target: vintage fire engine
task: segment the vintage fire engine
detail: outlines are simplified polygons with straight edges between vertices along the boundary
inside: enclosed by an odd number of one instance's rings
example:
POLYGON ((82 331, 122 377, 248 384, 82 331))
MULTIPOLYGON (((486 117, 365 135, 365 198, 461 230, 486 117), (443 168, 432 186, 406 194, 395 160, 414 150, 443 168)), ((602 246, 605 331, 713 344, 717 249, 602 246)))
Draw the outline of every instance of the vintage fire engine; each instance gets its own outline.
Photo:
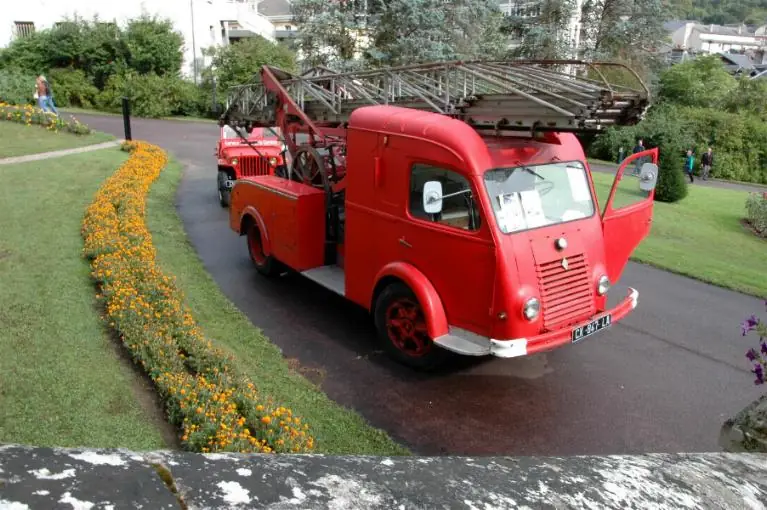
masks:
POLYGON ((294 270, 370 311, 385 349, 399 361, 421 370, 436 367, 450 351, 464 355, 509 357, 529 355, 579 341, 620 321, 637 306, 638 293, 633 288, 615 307, 607 309, 608 288, 619 279, 632 251, 649 234, 657 172, 657 148, 630 156, 620 168, 602 213, 584 151, 575 134, 638 122, 649 105, 649 92, 636 74, 637 88, 614 85, 604 78, 604 67, 633 72, 621 65, 568 62, 509 61, 505 62, 453 62, 338 74, 321 67, 299 76, 265 66, 256 81, 233 89, 221 124, 245 129, 279 126, 292 159, 287 175, 261 175, 237 180, 232 193, 230 228, 246 237, 249 254, 258 271, 268 276, 294 270), (619 208, 617 187, 627 166, 636 164, 645 161, 629 193, 637 200, 619 208))
POLYGON ((220 128, 220 135, 215 151, 218 164, 217 192, 222 207, 229 207, 231 192, 235 181, 240 178, 261 175, 273 175, 277 173, 286 174, 284 153, 285 147, 278 128, 268 127, 254 129, 249 133, 225 125, 220 128))

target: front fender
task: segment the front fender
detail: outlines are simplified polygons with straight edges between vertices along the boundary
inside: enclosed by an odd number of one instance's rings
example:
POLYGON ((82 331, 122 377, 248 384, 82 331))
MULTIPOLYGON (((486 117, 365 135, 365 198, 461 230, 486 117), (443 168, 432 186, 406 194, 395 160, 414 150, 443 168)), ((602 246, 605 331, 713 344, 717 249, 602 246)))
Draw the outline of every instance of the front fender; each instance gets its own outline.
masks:
MULTIPOLYGON (((376 287, 385 277, 395 277, 406 283, 415 294, 424 312, 430 338, 437 338, 448 333, 448 324, 444 307, 436 290, 427 277, 416 268, 410 264, 402 262, 393 262, 383 267, 376 276, 376 287)), ((373 303, 372 309, 376 305, 373 303)))

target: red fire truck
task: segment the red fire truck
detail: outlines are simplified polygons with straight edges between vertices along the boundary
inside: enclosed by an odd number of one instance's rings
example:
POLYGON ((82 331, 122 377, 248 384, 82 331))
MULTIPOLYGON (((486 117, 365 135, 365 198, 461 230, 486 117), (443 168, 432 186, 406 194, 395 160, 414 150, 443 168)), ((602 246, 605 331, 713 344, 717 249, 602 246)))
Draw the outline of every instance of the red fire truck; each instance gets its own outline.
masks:
POLYGON ((638 88, 618 86, 605 79, 604 66, 633 72, 624 66, 566 61, 552 62, 514 61, 506 62, 454 62, 338 74, 321 67, 299 77, 272 67, 263 67, 258 81, 234 89, 221 123, 246 129, 278 125, 292 158, 287 176, 267 175, 239 179, 233 189, 229 226, 245 238, 255 269, 267 276, 294 270, 370 311, 384 347, 398 361, 422 370, 438 366, 451 351, 462 355, 511 357, 528 355, 575 343, 620 321, 637 306, 638 292, 633 289, 614 307, 607 309, 607 290, 619 279, 631 253, 649 232, 658 170, 656 148, 630 156, 620 167, 603 211, 599 211, 593 179, 577 133, 598 131, 605 126, 638 122, 649 105, 649 92, 635 73, 638 88), (638 180, 628 175, 629 191, 619 190, 619 183, 628 165, 642 167, 638 180), (634 201, 619 207, 627 195, 634 201))
POLYGON ((285 174, 284 144, 278 128, 270 127, 255 128, 250 133, 226 125, 221 126, 219 140, 215 150, 218 166, 217 190, 219 201, 222 207, 229 207, 231 192, 235 182, 238 178, 264 175, 285 174))

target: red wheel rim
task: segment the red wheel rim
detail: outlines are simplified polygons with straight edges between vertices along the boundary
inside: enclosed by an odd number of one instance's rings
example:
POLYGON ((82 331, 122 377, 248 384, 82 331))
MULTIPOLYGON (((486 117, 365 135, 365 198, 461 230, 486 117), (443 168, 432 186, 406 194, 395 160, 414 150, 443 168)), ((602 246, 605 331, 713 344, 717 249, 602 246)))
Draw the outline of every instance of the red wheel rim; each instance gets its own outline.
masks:
POLYGON ((254 226, 252 226, 248 234, 248 244, 250 253, 255 262, 259 265, 265 264, 266 257, 263 251, 259 230, 254 226))
POLYGON ((416 358, 424 356, 430 352, 432 347, 432 342, 428 334, 426 323, 421 307, 413 300, 409 298, 400 298, 391 303, 386 311, 386 328, 390 340, 396 348, 408 356, 416 358))

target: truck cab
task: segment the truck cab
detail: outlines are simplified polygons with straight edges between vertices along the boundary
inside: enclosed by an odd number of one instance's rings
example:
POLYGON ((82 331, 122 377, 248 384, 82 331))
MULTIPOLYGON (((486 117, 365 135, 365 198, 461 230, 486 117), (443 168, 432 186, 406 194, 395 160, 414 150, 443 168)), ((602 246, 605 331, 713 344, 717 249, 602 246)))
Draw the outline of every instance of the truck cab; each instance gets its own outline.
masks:
POLYGON ((347 125, 344 186, 317 185, 274 176, 256 177, 237 183, 233 191, 230 227, 247 238, 250 255, 260 273, 275 274, 287 268, 298 272, 370 311, 384 347, 396 360, 418 369, 435 368, 452 352, 461 355, 511 357, 529 355, 580 341, 622 319, 637 306, 638 293, 633 288, 617 306, 607 310, 607 292, 618 281, 633 250, 649 233, 657 171, 657 148, 635 154, 622 163, 602 212, 583 148, 573 133, 549 132, 536 136, 500 136, 480 133, 467 123, 435 113, 392 106, 372 106, 355 109, 347 125), (639 158, 647 159, 639 178, 629 183, 629 192, 618 189, 624 170, 639 158), (330 215, 330 207, 340 202, 341 207, 330 215), (616 206, 628 196, 629 205, 616 206))
POLYGON ((235 181, 244 177, 250 177, 258 175, 272 175, 283 170, 285 166, 285 147, 278 127, 253 129, 250 133, 237 131, 228 125, 220 126, 219 138, 215 150, 215 155, 217 159, 217 190, 219 201, 222 207, 228 207, 230 203, 231 191, 235 181))

